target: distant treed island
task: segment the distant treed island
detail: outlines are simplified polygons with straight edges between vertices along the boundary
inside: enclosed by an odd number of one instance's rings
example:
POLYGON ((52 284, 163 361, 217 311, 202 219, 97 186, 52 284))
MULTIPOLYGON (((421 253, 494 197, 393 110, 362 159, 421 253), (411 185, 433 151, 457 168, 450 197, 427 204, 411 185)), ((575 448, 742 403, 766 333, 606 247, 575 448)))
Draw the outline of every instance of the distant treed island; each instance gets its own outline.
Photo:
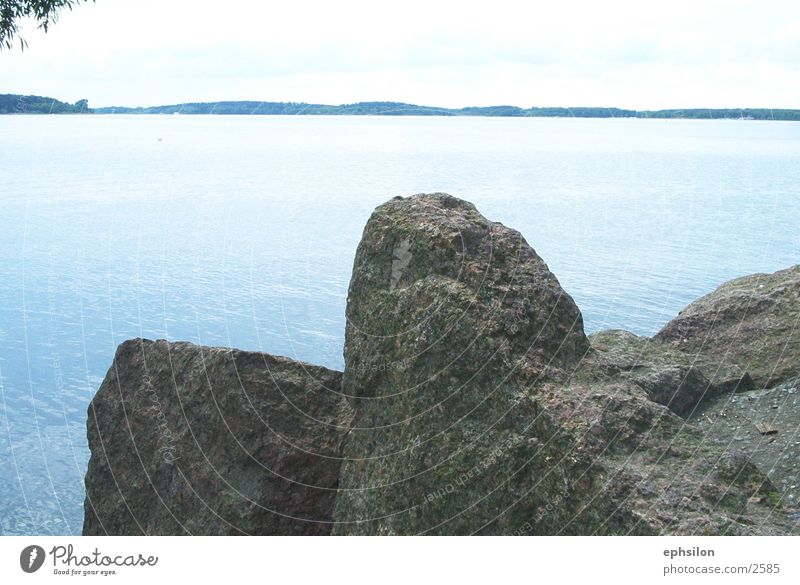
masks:
POLYGON ((48 97, 11 94, 0 94, 0 114, 63 114, 74 113, 97 114, 167 114, 240 115, 371 115, 394 116, 451 116, 621 118, 696 119, 727 119, 800 121, 800 109, 773 109, 765 108, 719 109, 698 108, 690 109, 642 110, 598 107, 540 107, 522 108, 508 105, 479 107, 449 108, 416 105, 398 102, 363 102, 339 105, 312 104, 296 102, 231 101, 184 103, 180 104, 146 107, 111 107, 89 108, 86 98, 71 104, 48 97))
POLYGON ((79 113, 93 113, 88 107, 88 100, 83 99, 78 101, 73 104, 62 102, 53 98, 40 96, 9 94, 0 94, 0 114, 56 114, 79 113))

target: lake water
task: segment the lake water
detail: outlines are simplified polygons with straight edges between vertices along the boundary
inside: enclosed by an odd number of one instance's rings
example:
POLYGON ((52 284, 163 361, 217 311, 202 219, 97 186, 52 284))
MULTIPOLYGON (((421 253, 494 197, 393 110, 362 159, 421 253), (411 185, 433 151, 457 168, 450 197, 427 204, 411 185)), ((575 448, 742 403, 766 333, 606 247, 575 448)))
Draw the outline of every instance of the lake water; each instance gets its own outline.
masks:
POLYGON ((177 339, 270 352, 341 369, 346 294, 355 247, 372 208, 393 196, 442 190, 472 201, 485 216, 519 229, 581 306, 588 331, 617 327, 652 335, 687 303, 734 276, 777 270, 800 262, 800 123, 729 121, 346 117, 4 116, 0 118, 0 528, 1 534, 78 534, 82 526, 83 478, 89 454, 85 436, 86 408, 121 341, 136 336, 177 339))

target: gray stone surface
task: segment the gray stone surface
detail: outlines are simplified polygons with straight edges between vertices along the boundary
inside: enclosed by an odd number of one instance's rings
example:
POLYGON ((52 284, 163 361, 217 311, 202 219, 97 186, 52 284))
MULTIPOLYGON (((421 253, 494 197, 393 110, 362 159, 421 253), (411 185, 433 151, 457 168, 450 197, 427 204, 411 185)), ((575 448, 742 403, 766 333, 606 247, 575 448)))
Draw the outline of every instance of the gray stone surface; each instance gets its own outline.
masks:
POLYGON ((757 390, 740 394, 724 395, 707 402, 693 414, 691 421, 709 440, 746 453, 757 467, 767 474, 781 495, 784 504, 800 513, 800 378, 795 378, 773 388, 757 390))
POLYGON ((103 383, 89 407, 87 424, 91 456, 87 474, 84 534, 329 534, 341 462, 342 442, 353 413, 340 393, 341 373, 265 354, 138 339, 122 343, 103 383))
POLYGON ((678 350, 690 357, 716 385, 729 390, 743 390, 771 387, 800 374, 800 265, 770 274, 757 274, 729 281, 713 292, 690 304, 681 313, 654 336, 653 340, 678 350), (738 384, 745 377, 745 385, 738 384))
MULTIPOLYGON (((358 419, 348 442, 341 492, 337 501, 337 532, 378 534, 429 532, 447 533, 509 532, 519 528, 542 506, 563 492, 563 471, 547 474, 545 460, 559 452, 560 434, 530 389, 579 361, 588 348, 580 312, 552 274, 518 232, 480 216, 472 204, 442 193, 395 199, 379 207, 371 216, 358 249, 348 295, 344 391, 354 397, 358 419), (501 513, 521 500, 520 514, 501 513)), ((558 524, 561 510, 550 521, 558 524)))
MULTIPOLYGON (((336 534, 533 534, 780 533, 788 531, 787 516, 781 511, 771 521, 767 495, 760 504, 748 505, 754 493, 774 494, 774 485, 738 455, 733 465, 726 450, 709 445, 679 417, 647 397, 648 379, 626 378, 587 343, 579 310, 543 262, 518 232, 482 217, 471 204, 442 193, 394 199, 375 210, 366 227, 357 252, 348 297, 343 391, 354 398, 355 424, 348 438, 335 512, 336 534)), ((669 403, 665 390, 680 374, 650 379, 650 396, 669 403)), ((696 400, 690 395, 679 409, 696 400)), ((699 375, 693 385, 705 383, 699 375)))
POLYGON ((690 306, 652 340, 616 330, 585 337, 581 313, 546 265, 518 232, 483 217, 471 203, 440 193, 393 199, 374 210, 357 251, 348 295, 344 374, 264 354, 135 339, 123 344, 89 409, 88 434, 92 453, 87 478, 85 534, 449 534, 798 534, 796 431, 796 386, 733 394, 784 379, 797 367, 798 269, 736 280, 690 306), (755 417, 780 429, 767 435, 743 425, 755 417))
POLYGON ((689 356, 646 338, 621 330, 608 330, 591 335, 590 339, 597 358, 604 363, 609 373, 631 381, 645 390, 650 399, 669 408, 677 414, 684 417, 692 413, 699 404, 724 392, 726 390, 711 382, 689 356))

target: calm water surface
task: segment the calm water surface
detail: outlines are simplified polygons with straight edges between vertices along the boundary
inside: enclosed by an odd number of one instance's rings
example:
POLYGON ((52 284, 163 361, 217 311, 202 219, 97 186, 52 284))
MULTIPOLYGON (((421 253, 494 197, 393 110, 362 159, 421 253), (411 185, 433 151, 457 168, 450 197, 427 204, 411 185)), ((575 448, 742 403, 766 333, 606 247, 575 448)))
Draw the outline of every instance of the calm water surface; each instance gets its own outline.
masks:
POLYGON ((441 190, 471 200, 488 217, 519 229, 579 303, 589 331, 617 327, 648 335, 654 333, 684 305, 734 276, 775 270, 800 262, 800 123, 736 121, 336 117, 50 116, 1 116, 0 127, 0 534, 76 534, 82 525, 83 479, 88 456, 85 434, 86 407, 109 366, 117 343, 131 337, 165 338, 266 351, 341 369, 346 291, 355 247, 372 208, 393 196, 441 190))

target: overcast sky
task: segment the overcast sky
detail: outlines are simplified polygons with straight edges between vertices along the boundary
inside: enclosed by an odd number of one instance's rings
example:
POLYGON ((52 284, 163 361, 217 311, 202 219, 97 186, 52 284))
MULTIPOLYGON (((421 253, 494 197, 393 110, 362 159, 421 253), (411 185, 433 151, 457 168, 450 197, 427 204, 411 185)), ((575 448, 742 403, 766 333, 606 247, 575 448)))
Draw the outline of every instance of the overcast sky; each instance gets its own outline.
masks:
POLYGON ((644 109, 684 107, 800 107, 800 2, 796 0, 726 1, 704 0, 559 2, 406 0, 391 2, 346 0, 265 2, 253 0, 97 0, 65 13, 47 35, 27 25, 23 33, 30 47, 0 52, 0 92, 46 95, 72 102, 86 97, 92 106, 169 104, 181 102, 248 99, 339 104, 358 101, 387 100, 444 106, 507 104, 522 106, 613 106, 644 109))

